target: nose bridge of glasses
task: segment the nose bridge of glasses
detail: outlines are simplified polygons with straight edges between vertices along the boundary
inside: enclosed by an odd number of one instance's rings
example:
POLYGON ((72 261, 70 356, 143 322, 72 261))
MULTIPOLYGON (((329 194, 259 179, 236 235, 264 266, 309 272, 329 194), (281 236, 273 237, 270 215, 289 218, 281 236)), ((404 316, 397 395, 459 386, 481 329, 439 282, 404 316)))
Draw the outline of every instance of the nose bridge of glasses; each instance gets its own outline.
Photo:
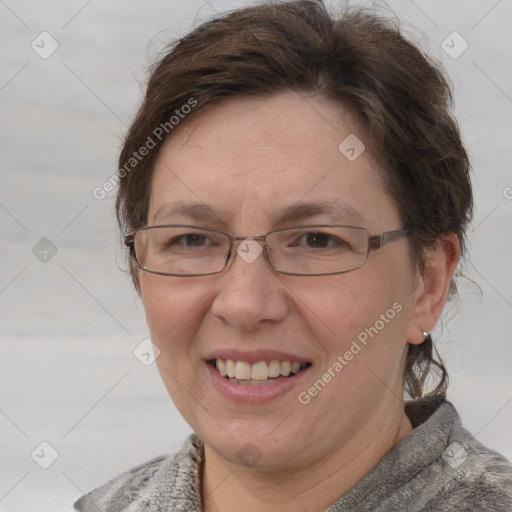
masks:
POLYGON ((226 263, 226 265, 230 259, 232 265, 234 258, 234 252, 247 263, 251 263, 259 256, 263 253, 265 260, 269 261, 267 250, 267 246, 266 241, 267 235, 259 235, 255 236, 247 235, 237 235, 229 234, 230 242, 230 248, 226 263))
POLYGON ((265 241, 267 235, 260 235, 256 236, 248 235, 240 235, 230 234, 229 237, 234 240, 238 243, 241 241, 248 239, 252 239, 258 241, 265 241))

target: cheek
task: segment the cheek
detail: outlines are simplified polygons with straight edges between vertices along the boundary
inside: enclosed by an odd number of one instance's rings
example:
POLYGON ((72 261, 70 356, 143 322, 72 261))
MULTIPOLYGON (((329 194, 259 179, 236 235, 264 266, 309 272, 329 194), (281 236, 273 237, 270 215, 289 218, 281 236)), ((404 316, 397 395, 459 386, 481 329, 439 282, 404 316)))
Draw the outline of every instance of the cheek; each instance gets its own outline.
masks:
POLYGON ((199 289, 198 284, 184 278, 160 276, 154 274, 144 273, 140 280, 141 284, 141 296, 145 311, 147 324, 151 332, 152 339, 163 352, 171 345, 175 345, 180 340, 186 341, 191 335, 191 329, 197 328, 199 324, 198 318, 202 313, 205 293, 204 285, 199 289))
POLYGON ((310 308, 310 317, 316 317, 319 325, 330 331, 331 336, 340 336, 358 329, 364 328, 369 321, 374 318, 384 305, 388 308, 387 303, 392 294, 388 282, 380 276, 371 275, 363 268, 351 273, 328 277, 328 281, 313 284, 309 287, 302 287, 297 294, 303 303, 310 308))
POLYGON ((173 300, 174 295, 169 288, 163 281, 163 277, 157 276, 152 274, 144 273, 141 277, 140 281, 141 287, 141 296, 146 316, 146 320, 153 337, 160 338, 165 332, 166 324, 170 324, 170 314, 165 313, 176 312, 177 301, 173 300))
POLYGON ((407 284, 400 279, 390 280, 388 276, 397 274, 374 270, 365 267, 355 272, 337 276, 330 282, 328 286, 304 289, 301 294, 307 307, 304 311, 316 327, 316 337, 321 340, 331 359, 349 348, 352 342, 359 339, 367 343, 364 351, 383 355, 392 344, 396 344, 399 351, 405 335, 409 310, 407 284), (377 347, 371 347, 369 342, 375 339, 383 340, 377 347))
POLYGON ((204 285, 200 287, 192 281, 180 278, 162 276, 146 273, 141 278, 141 296, 152 341, 161 352, 156 361, 161 377, 169 394, 178 408, 185 417, 189 416, 191 409, 189 393, 198 394, 196 387, 196 369, 197 355, 193 352, 198 348, 192 343, 201 324, 202 319, 206 313, 204 299, 209 288, 205 292, 204 285))

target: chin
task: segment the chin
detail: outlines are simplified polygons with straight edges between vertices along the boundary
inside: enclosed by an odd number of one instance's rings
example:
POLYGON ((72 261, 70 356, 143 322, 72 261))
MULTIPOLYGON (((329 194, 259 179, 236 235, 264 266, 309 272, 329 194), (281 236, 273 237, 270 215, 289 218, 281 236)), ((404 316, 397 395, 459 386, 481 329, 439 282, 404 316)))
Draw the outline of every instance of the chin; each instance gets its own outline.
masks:
MULTIPOLYGON (((196 430, 197 434, 206 446, 214 451, 218 455, 229 462, 238 466, 252 467, 265 471, 286 469, 286 467, 296 467, 300 462, 299 458, 305 454, 301 449, 302 443, 298 443, 299 436, 295 433, 290 433, 286 435, 274 436, 268 435, 270 428, 251 428, 246 424, 237 426, 241 432, 231 435, 225 430, 220 427, 214 431, 210 430, 206 431, 196 430)), ((273 422, 273 428, 276 429, 277 423, 273 422)))

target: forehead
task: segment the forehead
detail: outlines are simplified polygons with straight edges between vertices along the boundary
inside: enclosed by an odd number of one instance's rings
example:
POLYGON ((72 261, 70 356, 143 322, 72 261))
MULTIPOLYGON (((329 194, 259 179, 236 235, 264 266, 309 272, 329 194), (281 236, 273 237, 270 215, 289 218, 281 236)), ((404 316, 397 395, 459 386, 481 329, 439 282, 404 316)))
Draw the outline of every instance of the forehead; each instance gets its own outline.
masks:
MULTIPOLYGON (((327 205, 323 213, 333 213, 336 209, 347 217, 358 215, 363 220, 371 219, 371 210, 378 204, 381 210, 387 210, 390 218, 397 215, 395 205, 385 188, 379 163, 364 147, 364 135, 344 108, 318 96, 290 92, 268 98, 232 98, 198 115, 174 133, 165 143, 158 158, 153 179, 148 223, 153 224, 158 214, 170 213, 177 204, 202 204, 224 214, 223 222, 267 219, 275 222, 274 216, 290 213, 293 208, 305 203, 311 206, 327 205)), ((310 208, 310 214, 315 215, 315 208, 310 208)))

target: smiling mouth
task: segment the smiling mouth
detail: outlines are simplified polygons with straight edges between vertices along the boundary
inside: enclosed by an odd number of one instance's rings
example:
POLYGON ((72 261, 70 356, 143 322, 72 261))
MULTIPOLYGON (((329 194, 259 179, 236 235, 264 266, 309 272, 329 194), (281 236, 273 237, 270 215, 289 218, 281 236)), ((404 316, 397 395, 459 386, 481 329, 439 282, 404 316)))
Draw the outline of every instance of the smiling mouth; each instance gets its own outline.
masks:
POLYGON ((304 363, 274 360, 268 361, 259 361, 252 364, 245 361, 218 358, 208 361, 218 372, 221 376, 233 383, 245 385, 258 386, 271 384, 276 381, 293 377, 312 365, 308 362, 304 363))

